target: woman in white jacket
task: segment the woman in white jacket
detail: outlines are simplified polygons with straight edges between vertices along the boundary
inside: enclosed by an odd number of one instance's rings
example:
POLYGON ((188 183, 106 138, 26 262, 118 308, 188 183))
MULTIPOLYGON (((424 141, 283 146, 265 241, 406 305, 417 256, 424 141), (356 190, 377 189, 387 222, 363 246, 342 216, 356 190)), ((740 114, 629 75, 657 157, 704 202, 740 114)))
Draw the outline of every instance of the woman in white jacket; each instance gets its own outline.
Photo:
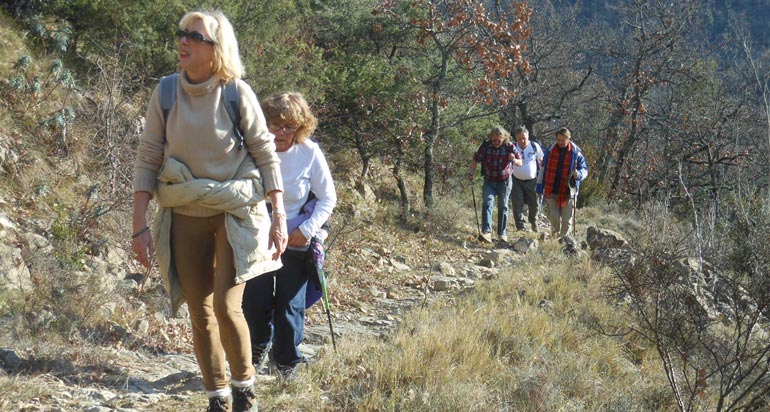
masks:
POLYGON ((249 326, 252 342, 252 358, 255 366, 260 367, 266 358, 268 349, 272 340, 274 359, 283 378, 292 379, 295 375, 295 368, 303 359, 298 347, 304 337, 305 299, 308 280, 307 252, 311 238, 320 234, 321 227, 329 218, 336 204, 336 194, 328 164, 318 145, 309 138, 316 128, 317 121, 303 96, 298 93, 284 92, 272 95, 262 103, 269 129, 275 136, 276 151, 281 161, 280 166, 284 189, 283 199, 288 221, 296 223, 298 215, 307 214, 307 218, 296 226, 288 228, 289 237, 287 250, 281 257, 283 267, 274 272, 259 276, 248 281, 244 295, 244 312, 249 326), (311 213, 303 209, 312 192, 316 199, 311 213))

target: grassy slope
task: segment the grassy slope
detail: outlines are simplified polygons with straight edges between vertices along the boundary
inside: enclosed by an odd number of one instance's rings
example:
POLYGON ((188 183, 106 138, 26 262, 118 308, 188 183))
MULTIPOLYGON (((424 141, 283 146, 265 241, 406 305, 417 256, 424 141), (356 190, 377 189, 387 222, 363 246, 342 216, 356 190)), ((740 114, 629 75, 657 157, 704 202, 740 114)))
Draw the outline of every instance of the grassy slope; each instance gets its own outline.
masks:
MULTIPOLYGON (((542 253, 474 292, 412 313, 395 333, 384 341, 373 339, 345 343, 340 355, 326 357, 313 368, 311 381, 323 383, 319 396, 330 399, 323 410, 368 411, 542 411, 575 410, 597 411, 666 410, 670 405, 664 381, 650 376, 660 376, 652 354, 638 349, 626 350, 632 343, 599 334, 596 325, 622 324, 622 315, 604 300, 602 289, 609 275, 586 258, 576 261, 560 258, 553 242, 545 244, 542 253), (542 300, 552 301, 553 306, 541 305, 542 300)), ((285 403, 281 408, 303 410, 285 403)))
MULTIPOLYGON (((0 11, 0 80, 8 79, 12 73, 15 62, 23 55, 28 53, 25 43, 19 35, 20 30, 17 25, 4 11, 0 11)), ((12 130, 12 119, 10 110, 0 110, 0 130, 12 130)), ((0 105, 4 105, 5 101, 0 99, 0 105)), ((5 135, 0 134, 0 139, 5 135)))
MULTIPOLYGON (((261 410, 274 411, 605 411, 667 411, 675 408, 655 354, 636 342, 600 333, 599 325, 608 330, 625 323, 624 313, 606 298, 604 289, 612 275, 587 257, 564 258, 556 241, 546 241, 521 264, 502 272, 499 278, 479 284, 476 289, 448 298, 440 298, 424 308, 414 308, 392 333, 383 338, 346 336, 340 339, 338 352, 326 351, 295 384, 284 386, 269 384, 259 386, 261 410)), ((614 227, 625 223, 621 218, 600 210, 582 210, 585 218, 614 227)), ((201 396, 173 405, 163 405, 171 411, 199 408, 206 400, 201 396)), ((443 248, 454 247, 446 242, 443 248)))

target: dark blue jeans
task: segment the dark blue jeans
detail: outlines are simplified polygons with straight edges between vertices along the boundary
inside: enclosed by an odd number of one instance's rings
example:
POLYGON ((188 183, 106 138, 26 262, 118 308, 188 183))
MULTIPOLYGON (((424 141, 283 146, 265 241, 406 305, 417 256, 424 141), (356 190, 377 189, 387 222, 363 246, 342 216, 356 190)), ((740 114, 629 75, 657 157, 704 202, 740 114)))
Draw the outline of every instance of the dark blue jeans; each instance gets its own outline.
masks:
POLYGON ((482 232, 486 233, 491 231, 491 225, 493 210, 492 210, 495 197, 497 197, 497 207, 498 211, 497 230, 497 235, 506 235, 508 219, 508 202, 511 190, 511 180, 510 176, 507 180, 499 182, 491 181, 485 178, 482 187, 482 201, 483 205, 482 222, 482 232))
POLYGON ((307 266, 305 259, 307 253, 288 250, 281 257, 283 265, 281 269, 261 275, 248 281, 245 288, 243 300, 243 311, 249 327, 253 354, 264 352, 272 340, 274 360, 281 367, 292 366, 301 362, 302 355, 297 346, 304 340, 305 298, 308 278, 306 270, 307 266))

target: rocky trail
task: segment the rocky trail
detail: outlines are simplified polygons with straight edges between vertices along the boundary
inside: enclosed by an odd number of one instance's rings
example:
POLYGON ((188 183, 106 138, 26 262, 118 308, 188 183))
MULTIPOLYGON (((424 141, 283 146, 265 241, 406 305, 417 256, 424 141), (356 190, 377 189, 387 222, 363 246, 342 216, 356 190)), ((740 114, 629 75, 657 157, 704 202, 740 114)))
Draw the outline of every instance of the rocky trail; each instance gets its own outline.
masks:
MULTIPOLYGON (((0 398, 0 411, 80 411, 91 412, 159 410, 159 406, 176 402, 180 403, 203 390, 195 358, 189 351, 191 346, 180 344, 181 352, 156 354, 110 346, 91 348, 85 361, 82 354, 75 350, 42 360, 30 355, 21 348, 0 349, 0 365, 5 372, 30 385, 45 388, 39 397, 19 402, 13 396, 0 398)), ((501 271, 511 267, 538 244, 531 232, 512 243, 481 244, 471 239, 462 241, 447 260, 438 261, 433 253, 417 254, 431 259, 412 259, 396 256, 386 250, 365 247, 357 249, 354 258, 359 259, 355 264, 367 276, 360 276, 343 290, 334 290, 337 283, 334 272, 330 278, 332 293, 332 318, 337 341, 364 334, 380 336, 399 324, 404 313, 420 305, 473 287, 479 282, 496 277, 501 271)), ((324 346, 331 347, 330 331, 323 307, 320 302, 308 310, 304 352, 311 361, 324 346)), ((276 377, 269 375, 258 376, 263 384, 275 384, 276 377)), ((150 325, 143 324, 141 332, 152 334, 150 325)))

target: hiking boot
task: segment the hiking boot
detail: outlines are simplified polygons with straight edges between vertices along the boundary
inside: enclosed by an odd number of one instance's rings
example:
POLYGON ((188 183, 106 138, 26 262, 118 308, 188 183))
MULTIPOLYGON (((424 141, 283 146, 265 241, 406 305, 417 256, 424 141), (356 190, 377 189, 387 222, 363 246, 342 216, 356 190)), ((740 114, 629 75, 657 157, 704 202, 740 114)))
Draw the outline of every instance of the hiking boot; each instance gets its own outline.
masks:
POLYGON ((531 224, 531 228, 533 232, 537 232, 537 224, 536 222, 532 222, 531 224))
POLYGON ((229 412, 230 410, 228 401, 226 397, 209 397, 209 406, 206 411, 209 412, 229 412))
POLYGON ((479 234, 478 240, 482 242, 488 243, 492 243, 492 236, 491 232, 485 232, 480 235, 479 234))
POLYGON ((502 242, 506 242, 507 244, 508 240, 507 235, 503 234, 499 234, 501 235, 498 235, 498 240, 502 242))
POLYGON ((266 374, 268 360, 269 360, 269 350, 254 350, 252 354, 252 363, 255 369, 257 374, 266 374))
POLYGON ((257 412, 258 410, 256 395, 252 387, 246 387, 242 388, 236 387, 232 387, 233 407, 233 412, 257 412))
POLYGON ((278 366, 279 378, 285 383, 291 383, 297 380, 298 376, 295 364, 289 366, 278 366))

